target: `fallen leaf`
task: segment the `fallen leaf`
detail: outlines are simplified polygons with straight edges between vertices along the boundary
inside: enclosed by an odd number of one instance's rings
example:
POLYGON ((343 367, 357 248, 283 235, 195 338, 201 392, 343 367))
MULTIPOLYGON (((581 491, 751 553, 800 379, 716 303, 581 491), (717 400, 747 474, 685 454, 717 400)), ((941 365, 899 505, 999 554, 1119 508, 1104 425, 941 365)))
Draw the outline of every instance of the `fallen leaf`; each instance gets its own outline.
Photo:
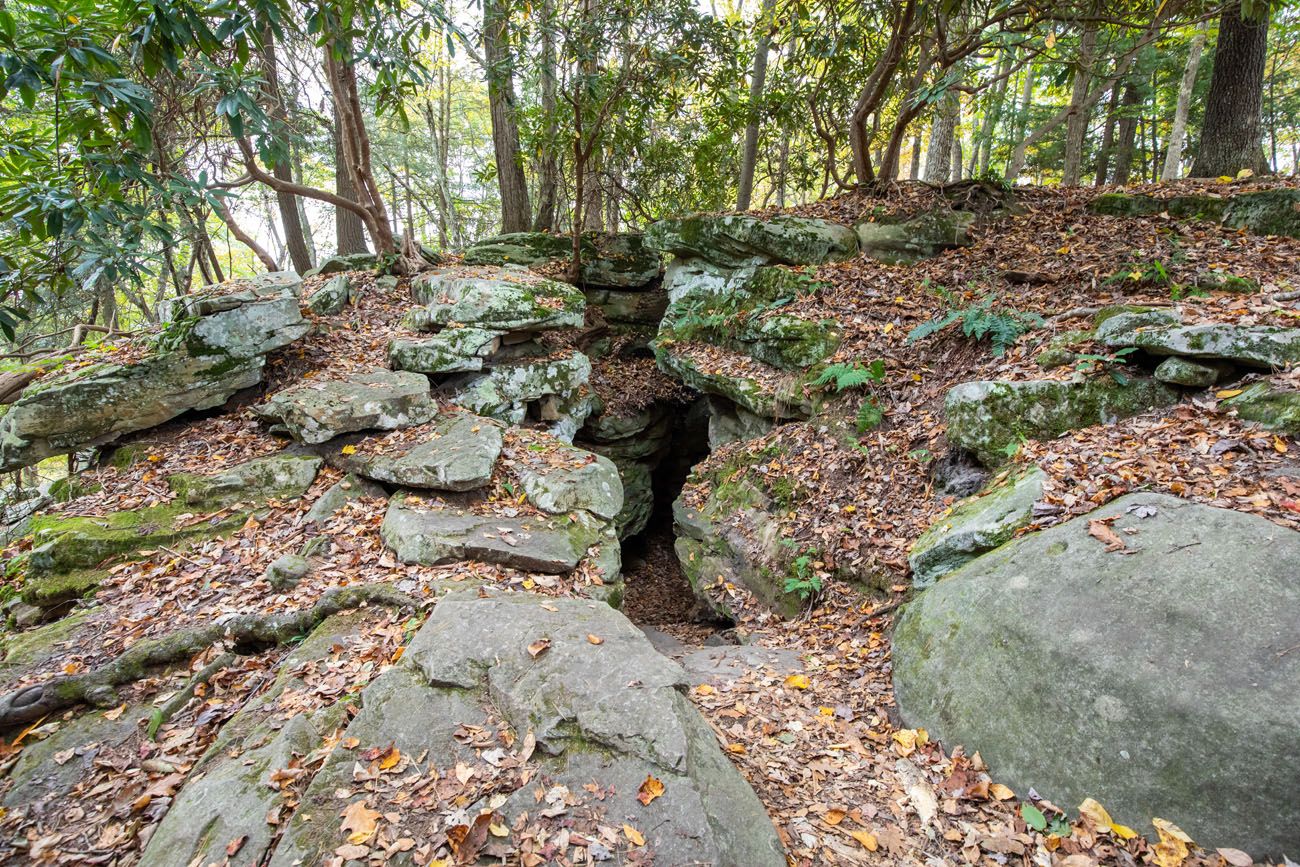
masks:
POLYGON ((989 792, 996 800, 1008 800, 1015 797, 1013 790, 1003 784, 998 783, 994 783, 989 786, 989 792))
POLYGON ((1251 856, 1241 850, 1227 847, 1222 847, 1217 849, 1217 853, 1232 867, 1252 867, 1254 860, 1251 856))
POLYGON ((347 806, 343 813, 342 830, 348 833, 348 842, 355 844, 360 844, 369 840, 375 833, 380 812, 367 807, 364 800, 357 800, 347 806))
POLYGON ((786 687, 800 690, 804 690, 810 688, 810 680, 807 675, 801 674, 793 674, 786 677, 784 684, 786 687))
POLYGON ((1126 545, 1122 538, 1116 533, 1110 525, 1114 518, 1107 519, 1093 519, 1088 522, 1088 534, 1101 542, 1106 546, 1105 551, 1114 552, 1126 549, 1126 545))
POLYGON ((243 835, 230 841, 225 848, 226 855, 233 858, 240 850, 248 839, 248 835, 243 835))
POLYGON ((352 455, 356 453, 357 449, 355 445, 347 445, 342 447, 341 452, 345 455, 352 455))
POLYGON ((823 821, 827 824, 833 826, 839 825, 847 815, 845 811, 840 809, 829 809, 823 816, 823 821))
POLYGON ((1156 829, 1161 841, 1152 850, 1153 858, 1158 867, 1181 867, 1189 853, 1188 845, 1192 843, 1191 838, 1177 826, 1166 820, 1154 817, 1152 824, 1156 829))
POLYGON ((587 639, 590 644, 599 646, 604 643, 604 639, 600 637, 593 634, 588 634, 587 639))
POLYGON ((879 844, 877 836, 867 831, 853 830, 847 833, 869 851, 873 852, 877 851, 879 844))
POLYGON ((380 770, 386 770, 390 769, 398 764, 401 758, 401 751, 394 746, 390 746, 381 756, 378 763, 380 770))
POLYGON ((622 827, 623 832, 627 839, 635 846, 645 846, 645 840, 642 834, 637 829, 625 823, 622 827))
POLYGON ((643 806, 647 806, 656 799, 664 794, 665 786, 663 782, 652 775, 648 775, 639 788, 638 792, 637 799, 643 806))
POLYGON ((125 702, 115 708, 107 711, 102 714, 103 718, 110 720, 116 720, 122 716, 126 708, 125 702))
POLYGON ((549 638, 543 638, 535 641, 530 644, 527 649, 531 657, 535 659, 547 651, 550 647, 551 643, 549 638))
POLYGON ((1137 832, 1126 826, 1114 823, 1107 811, 1095 799, 1089 798, 1079 805, 1079 813, 1090 820, 1101 829, 1109 830, 1122 839, 1127 840, 1137 836, 1137 832))

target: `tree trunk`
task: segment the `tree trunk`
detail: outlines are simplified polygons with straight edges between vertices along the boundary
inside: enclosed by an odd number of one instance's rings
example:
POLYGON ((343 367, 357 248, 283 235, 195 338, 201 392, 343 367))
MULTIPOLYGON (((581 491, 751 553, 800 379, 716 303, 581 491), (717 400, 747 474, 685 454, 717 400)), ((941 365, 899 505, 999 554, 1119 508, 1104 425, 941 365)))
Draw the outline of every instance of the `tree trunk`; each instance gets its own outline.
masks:
POLYGON ((1129 183, 1134 155, 1140 97, 1140 93, 1133 80, 1125 83, 1119 109, 1117 128, 1114 171, 1112 181, 1116 184, 1123 185, 1129 183))
POLYGON ((909 173, 909 178, 913 180, 921 180, 921 162, 922 140, 920 132, 914 135, 912 140, 909 173))
POLYGON ((1162 181, 1177 180, 1181 174, 1181 165, 1191 100, 1202 54, 1207 37, 1208 22, 1203 22, 1197 29, 1189 48, 1189 53, 1180 84, 1172 127, 1169 135, 1164 164, 1160 177, 1162 181))
POLYGON ((1097 27, 1090 24, 1084 30, 1081 36, 1077 65, 1074 72, 1067 124, 1062 184, 1068 186, 1078 185, 1082 175, 1083 155, 1091 107, 1087 102, 1097 39, 1097 27))
MULTIPOLYGON (((359 215, 348 209, 335 206, 336 255, 348 255, 368 252, 363 221, 359 215)), ((351 201, 357 201, 357 187, 353 172, 346 157, 341 137, 339 112, 336 107, 334 111, 334 121, 331 128, 335 160, 335 189, 338 196, 351 201)), ((343 50, 350 52, 351 44, 349 39, 343 46, 343 50)))
POLYGON ((757 39, 751 74, 748 111, 748 115, 743 142, 736 211, 747 211, 750 207, 756 162, 761 111, 773 24, 772 15, 776 0, 763 0, 757 27, 757 39))
POLYGON ((950 173, 953 143, 960 107, 960 103, 956 90, 949 90, 941 98, 936 106, 928 144, 924 180, 929 183, 947 183, 950 173))
POLYGON ((543 116, 543 151, 538 165, 537 207, 533 225, 533 231, 549 231, 554 228, 560 179, 558 154, 557 65, 554 29, 556 25, 555 0, 543 0, 541 7, 541 43, 539 57, 539 77, 541 108, 543 116))
POLYGON ((235 220, 228 207, 219 197, 214 197, 211 203, 214 211, 235 237, 239 241, 249 248, 267 269, 271 272, 278 271, 280 266, 276 259, 243 230, 235 220))
POLYGON ((513 81, 513 64, 509 49, 507 20, 499 0, 483 0, 483 40, 490 113, 501 203, 502 231, 506 233, 528 231, 531 220, 531 207, 520 152, 519 132, 515 115, 515 97, 513 81))
MULTIPOLYGON (((1034 77, 1032 62, 1025 67, 1020 100, 1016 115, 1015 134, 1013 141, 1019 141, 1023 143, 1026 139, 1029 107, 1032 101, 1034 77)), ((1018 177, 1023 166, 1023 150, 1018 163, 1015 148, 1008 159, 1004 177, 1009 182, 1014 183, 1018 177)))
POLYGON ((1104 128, 1102 141, 1097 154, 1095 172, 1095 185, 1100 186, 1106 183, 1110 168, 1110 161, 1113 153, 1116 123, 1118 119, 1118 111, 1121 88, 1117 80, 1110 89, 1110 98, 1104 128))
POLYGON ((1004 51, 996 73, 997 81, 986 105, 984 116, 978 139, 974 141, 970 174, 974 176, 986 176, 989 170, 994 139, 1003 112, 1003 108, 1013 57, 1012 51, 1008 49, 1004 51))
MULTIPOLYGON (((277 148, 280 152, 271 168, 272 174, 277 180, 294 183, 291 161, 290 145, 287 132, 288 114, 279 83, 274 37, 270 29, 266 27, 263 31, 262 62, 263 84, 277 141, 277 148)), ((283 189, 277 189, 276 196, 278 209, 284 232, 285 242, 293 269, 303 274, 312 267, 311 255, 307 247, 296 195, 283 189)))
POLYGON ((1268 16, 1256 20, 1244 18, 1239 0, 1226 6, 1221 17, 1209 94, 1207 100, 1200 144, 1191 174, 1195 177, 1235 176, 1242 168, 1261 172, 1265 166, 1261 142, 1261 126, 1262 88, 1267 48, 1268 16))

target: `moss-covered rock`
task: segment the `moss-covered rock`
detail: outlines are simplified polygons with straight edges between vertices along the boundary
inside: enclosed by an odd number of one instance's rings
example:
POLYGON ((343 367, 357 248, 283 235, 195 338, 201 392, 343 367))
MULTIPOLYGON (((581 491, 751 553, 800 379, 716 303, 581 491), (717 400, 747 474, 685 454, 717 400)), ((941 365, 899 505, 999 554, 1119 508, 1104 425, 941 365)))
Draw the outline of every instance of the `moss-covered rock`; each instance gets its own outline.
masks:
POLYGON ((412 371, 427 374, 441 374, 461 372, 474 372, 482 370, 487 359, 500 350, 503 335, 500 331, 471 327, 446 328, 432 336, 421 338, 397 338, 390 342, 387 350, 390 366, 395 370, 412 371))
POLYGON ((1163 324, 1150 318, 1153 314, 1126 314, 1109 319, 1097 329, 1097 339, 1111 347, 1136 347, 1155 355, 1175 355, 1189 358, 1222 360, 1260 368, 1279 368, 1300 363, 1300 329, 1271 326, 1243 326, 1215 323, 1189 325, 1163 324))
POLYGON ((881 218, 875 221, 858 224, 854 228, 862 252, 869 257, 891 264, 911 264, 936 255, 946 250, 969 246, 972 242, 970 231, 976 216, 966 211, 934 210, 916 216, 895 218, 881 218))
POLYGON ((564 441, 571 441, 591 411, 591 399, 587 386, 591 373, 591 362, 583 353, 572 351, 552 357, 519 360, 494 366, 491 371, 476 376, 457 387, 453 395, 454 402, 476 413, 510 424, 521 424, 534 405, 538 419, 549 423, 550 432, 564 441))
POLYGON ((1248 387, 1241 394, 1222 400, 1220 406, 1234 410, 1239 417, 1256 422, 1268 429, 1291 434, 1300 434, 1300 391, 1275 387, 1267 382, 1259 382, 1248 387))
POLYGON ((1063 807, 1094 797, 1116 821, 1147 832, 1153 815, 1176 823, 1203 847, 1236 847, 1259 857, 1300 850, 1300 825, 1291 806, 1279 822, 1278 804, 1292 804, 1300 759, 1293 742, 1300 713, 1300 660, 1278 655, 1294 644, 1300 599, 1300 534, 1253 515, 1199 505, 1163 494, 1131 494, 1055 527, 1021 537, 951 573, 908 605, 893 635, 894 688, 904 725, 924 728, 950 752, 960 745, 983 758, 993 775, 1020 793, 1031 789, 1063 807), (1109 523, 1126 547, 1117 552, 1089 533, 1097 519, 1109 523))
POLYGON ((0 670, 37 664, 51 658, 58 652, 60 645, 70 639, 81 627, 91 613, 91 609, 83 609, 53 622, 17 634, 7 635, 0 639, 0 670))
POLYGON ((349 271, 374 270, 378 267, 378 257, 372 253, 357 253, 351 254, 338 255, 327 258, 315 267, 305 272, 302 276, 306 278, 322 275, 338 274, 349 271))
POLYGON ((1050 439, 1075 429, 1114 421, 1177 402, 1179 393, 1163 383, 1143 378, 1127 378, 1121 383, 1110 377, 1064 381, 984 381, 963 383, 951 389, 946 396, 944 409, 948 439, 954 444, 972 452, 988 466, 1004 462, 1022 439, 1050 439))
POLYGON ((1112 216, 1129 217, 1147 216, 1164 213, 1177 218, 1215 221, 1234 229, 1243 229, 1253 234, 1300 237, 1300 189, 1275 189, 1215 196, 1208 194, 1183 195, 1165 198, 1136 194, 1110 193, 1099 196, 1089 206, 1094 213, 1112 216))
POLYGON ((921 590, 931 586, 944 575, 953 571, 976 557, 1005 543, 1032 520, 1034 503, 1042 497, 1045 474, 1035 466, 1021 472, 1008 473, 996 480, 983 491, 954 505, 951 510, 942 516, 918 539, 909 552, 908 560, 913 573, 913 586, 921 590))
POLYGON ((823 220, 783 215, 766 220, 744 215, 721 216, 700 215, 676 219, 662 220, 651 225, 646 234, 646 243, 654 249, 681 257, 695 257, 725 268, 759 264, 807 265, 850 258, 858 253, 857 235, 847 227, 823 220))
POLYGON ((802 382, 796 376, 778 377, 779 385, 771 386, 764 381, 734 373, 703 369, 693 358, 677 349, 676 345, 656 343, 654 350, 658 366, 665 372, 677 377, 685 384, 703 393, 724 398, 757 416, 774 419, 805 419, 810 417, 814 409, 812 399, 803 393, 802 382))
POLYGON ((48 515, 33 519, 34 546, 29 567, 36 574, 91 568, 110 558, 118 558, 163 546, 171 546, 189 539, 220 535, 241 527, 247 516, 240 513, 220 515, 211 520, 194 520, 193 509, 183 504, 172 504, 110 514, 103 517, 71 517, 48 515))
POLYGON ((346 433, 370 430, 393 430, 425 423, 437 415, 437 405, 431 396, 428 377, 414 372, 374 369, 353 374, 343 378, 307 382, 276 393, 265 403, 254 408, 254 412, 263 420, 279 427, 300 443, 319 444, 346 433))
POLYGON ((168 484, 185 504, 213 509, 239 502, 258 503, 273 499, 292 499, 301 496, 312 485, 322 463, 318 456, 298 454, 277 454, 251 460, 213 474, 203 475, 184 473, 168 476, 168 484))
POLYGON ((345 308, 351 297, 350 281, 346 274, 338 274, 320 287, 307 299, 306 306, 311 312, 320 315, 331 315, 339 313, 345 308))
POLYGON ((423 306, 410 311, 406 323, 416 330, 437 330, 452 323, 503 332, 516 331, 539 331, 583 325, 586 301, 582 291, 568 284, 533 276, 527 273, 503 269, 494 278, 465 276, 461 271, 433 271, 420 274, 412 283, 412 295, 423 306))
POLYGON ((1174 385, 1190 387, 1207 387, 1230 377, 1233 371, 1232 365, 1226 362, 1211 360, 1200 362, 1180 357, 1175 356, 1167 358, 1156 367, 1153 376, 1159 381, 1174 385))

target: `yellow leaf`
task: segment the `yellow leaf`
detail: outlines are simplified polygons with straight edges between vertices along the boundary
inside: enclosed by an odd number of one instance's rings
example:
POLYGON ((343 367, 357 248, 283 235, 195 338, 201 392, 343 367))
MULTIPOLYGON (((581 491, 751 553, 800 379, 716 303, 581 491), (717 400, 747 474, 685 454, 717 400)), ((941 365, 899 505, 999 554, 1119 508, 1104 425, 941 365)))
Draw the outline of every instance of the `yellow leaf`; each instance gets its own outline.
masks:
POLYGON ((894 328, 894 323, 887 323, 882 330, 882 334, 889 334, 894 328))
POLYGON ((387 770, 396 766, 399 762, 401 758, 400 750, 395 747, 391 747, 381 755, 378 765, 381 770, 387 770))
POLYGON ((1070 245, 1066 244, 1060 248, 1055 252, 1059 255, 1064 255, 1070 253, 1070 245))
POLYGON ((1236 178, 1238 180, 1246 179, 1254 176, 1253 170, 1248 168, 1244 168, 1237 173, 1236 178))
POLYGON ((1220 183, 1231 183, 1234 179, 1233 177, 1225 175, 1216 177, 1216 181, 1220 183))
POLYGON ((648 775, 639 788, 638 792, 637 799, 643 806, 647 806, 656 799, 664 794, 665 786, 663 782, 652 775, 648 775))
POLYGON ((1188 844, 1193 841, 1177 826, 1166 820, 1155 817, 1152 821, 1160 837, 1160 841, 1153 849, 1153 858, 1158 867, 1181 867, 1189 853, 1188 844))
POLYGON ((740 743, 733 743, 726 746, 726 750, 732 754, 743 755, 747 752, 745 745, 740 743))
POLYGON ((105 719, 112 720, 116 720, 122 716, 126 708, 125 702, 117 707, 103 713, 102 715, 105 719))
POLYGON ((1273 438, 1273 448, 1279 453, 1285 454, 1288 450, 1288 446, 1280 437, 1275 435, 1273 438))
POLYGON ((878 849, 878 841, 875 835, 868 831, 849 831, 849 835, 859 842, 865 848, 869 851, 874 852, 878 849))
POLYGON ((1216 397, 1223 399, 1234 397, 1243 393, 1244 389, 1225 389, 1216 392, 1216 397))
POLYGON ((700 695, 711 695, 716 692, 715 688, 706 683, 698 685, 695 689, 696 693, 700 695))
POLYGON ((928 734, 925 729, 904 729, 893 732, 892 738, 896 744, 895 751, 901 756, 905 757, 911 754, 918 746, 922 746, 928 743, 928 734))
POLYGON ((1117 837, 1126 840, 1137 836, 1137 832, 1127 826, 1116 824, 1106 810, 1095 799, 1089 798, 1079 805, 1079 813, 1100 828, 1109 830, 1117 837))
POLYGON ((818 710, 819 715, 829 717, 834 715, 834 708, 827 706, 820 706, 818 710))
POLYGON ((498 837, 507 837, 509 834, 509 830, 505 825, 499 824, 489 824, 488 829, 491 834, 498 837))
POLYGON ((792 674, 785 679, 784 683, 785 687, 802 690, 807 689, 811 686, 808 676, 801 674, 792 674))
POLYGON ((824 814, 823 819, 828 825, 835 826, 839 825, 847 815, 845 811, 840 809, 830 809, 824 814))
POLYGON ((989 786, 989 792, 996 800, 1008 800, 1014 798, 1014 791, 1005 785, 998 783, 994 783, 989 786))
POLYGON ((622 828, 624 834, 631 843, 635 846, 645 846, 645 840, 642 834, 637 829, 625 823, 622 828))
POLYGON ((352 455, 356 453, 357 449, 355 445, 345 445, 341 450, 342 454, 347 455, 352 455))
POLYGON ((604 643, 604 639, 600 637, 593 634, 588 634, 587 637, 588 642, 593 645, 600 645, 604 643))
POLYGON ((381 815, 379 811, 368 808, 363 799, 352 803, 344 810, 341 830, 349 832, 348 841, 353 844, 360 844, 366 842, 375 834, 377 820, 381 815))

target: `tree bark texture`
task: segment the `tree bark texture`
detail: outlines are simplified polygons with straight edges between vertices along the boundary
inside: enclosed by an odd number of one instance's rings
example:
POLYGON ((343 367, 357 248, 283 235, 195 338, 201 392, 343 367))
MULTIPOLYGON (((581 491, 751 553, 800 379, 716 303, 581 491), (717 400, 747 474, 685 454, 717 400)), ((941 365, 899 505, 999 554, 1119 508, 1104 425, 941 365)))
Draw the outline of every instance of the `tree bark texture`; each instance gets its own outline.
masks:
POLYGON ((1201 140, 1191 174, 1195 177, 1234 176, 1241 170, 1263 171, 1265 164, 1261 141, 1262 89, 1267 50, 1268 14, 1257 20, 1245 18, 1239 1, 1226 6, 1221 16, 1209 93, 1207 98, 1201 140))
POLYGON ((509 47, 507 18, 498 0, 483 0, 483 40, 490 113, 501 203, 502 231, 506 233, 528 231, 531 221, 531 207, 520 152, 520 141, 515 112, 512 60, 509 47))

